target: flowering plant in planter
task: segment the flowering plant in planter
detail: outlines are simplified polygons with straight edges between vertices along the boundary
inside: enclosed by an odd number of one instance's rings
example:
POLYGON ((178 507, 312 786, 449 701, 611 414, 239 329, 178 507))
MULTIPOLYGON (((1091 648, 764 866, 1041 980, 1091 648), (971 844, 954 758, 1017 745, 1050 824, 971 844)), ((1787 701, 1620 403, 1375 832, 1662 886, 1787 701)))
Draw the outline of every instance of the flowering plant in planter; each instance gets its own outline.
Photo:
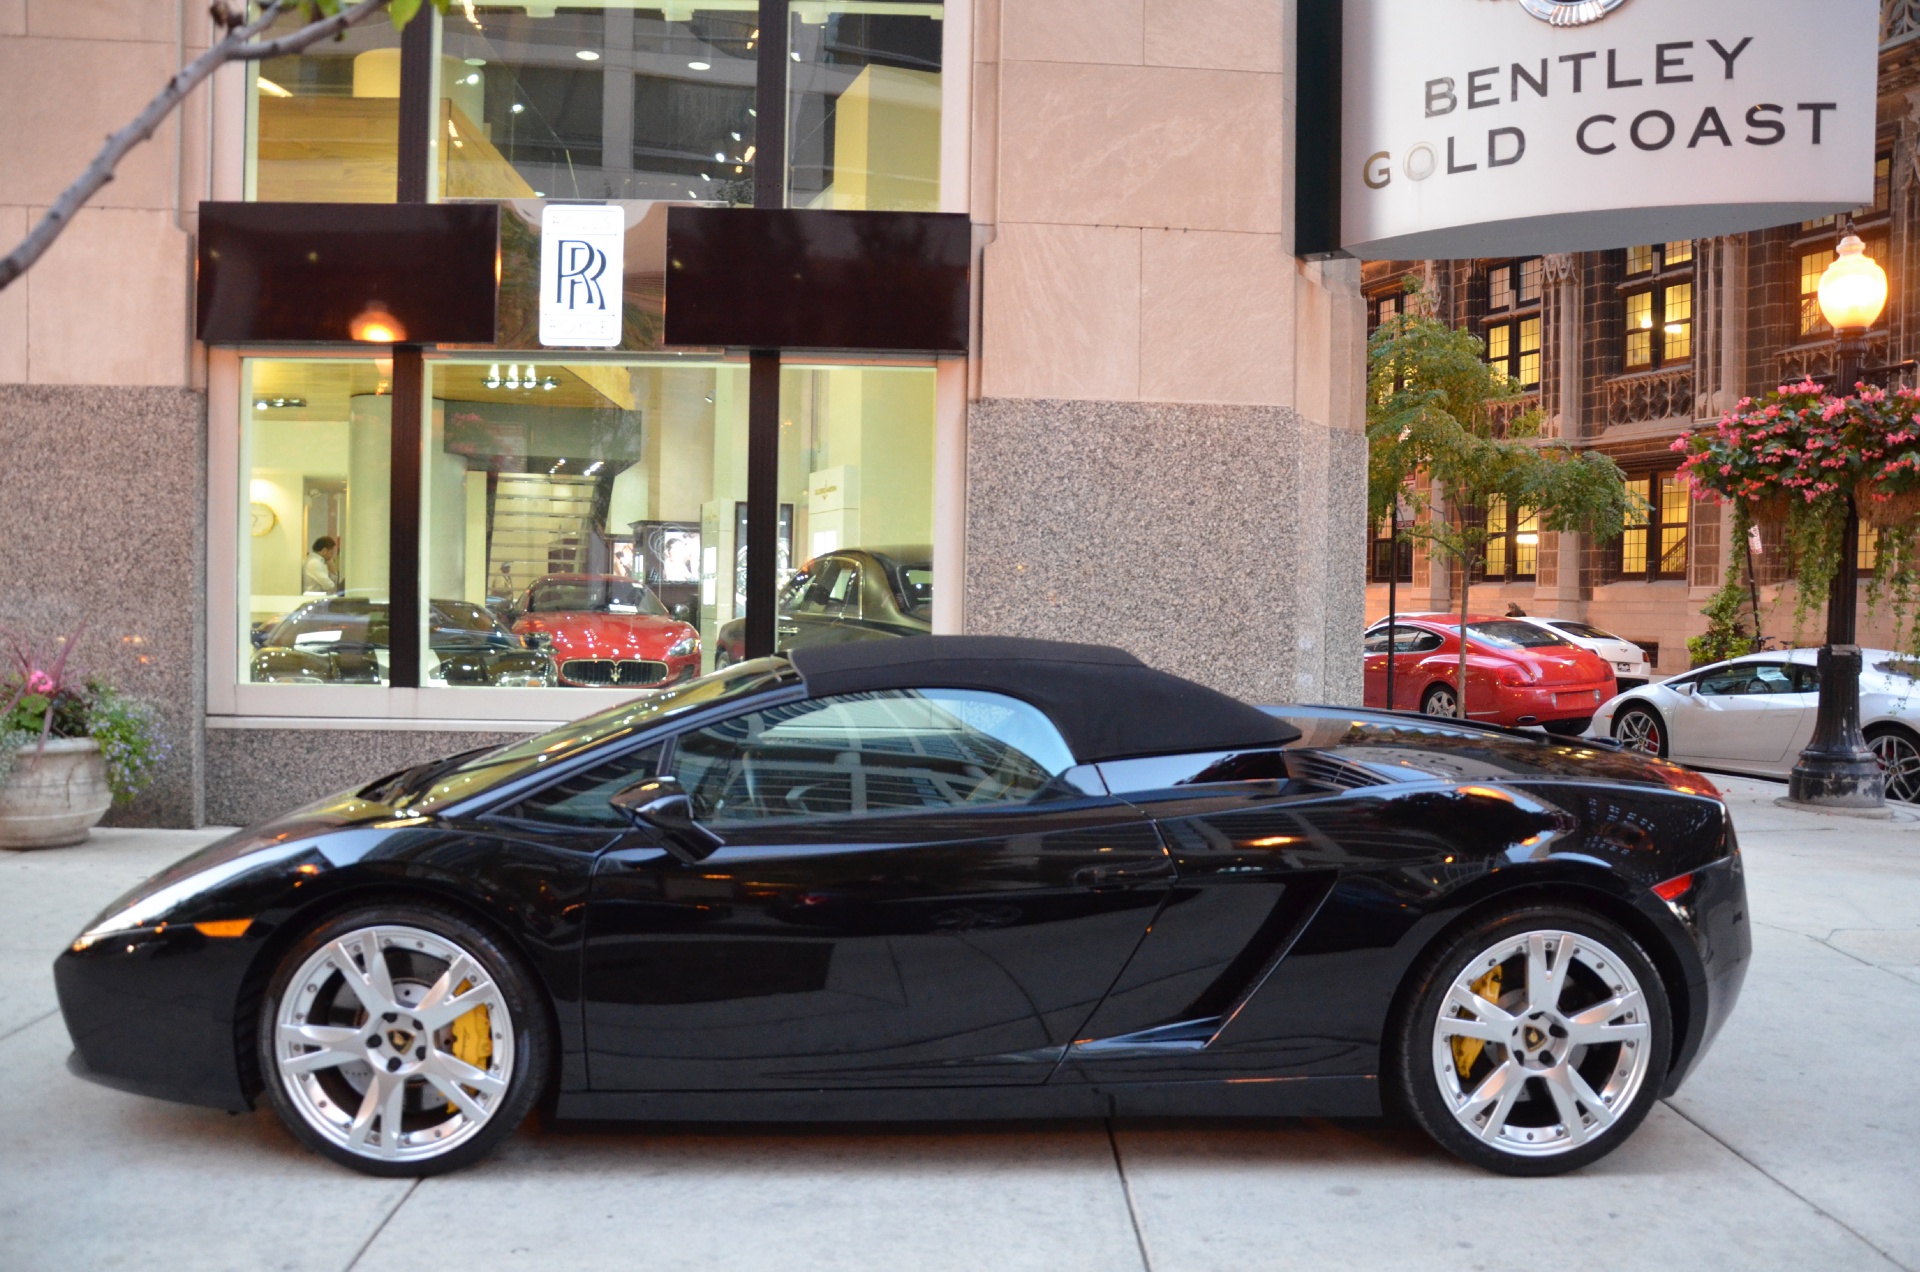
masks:
MULTIPOLYGON (((1734 504, 1732 540, 1739 543, 1754 520, 1785 522, 1787 541, 1798 562, 1795 626, 1825 600, 1838 566, 1850 500, 1863 522, 1878 528, 1878 568, 1866 592, 1870 608, 1890 598, 1897 629, 1905 629, 1920 596, 1920 542, 1920 389, 1859 387, 1853 396, 1834 396, 1811 380, 1783 386, 1761 399, 1744 398, 1715 424, 1678 437, 1671 448, 1685 457, 1679 467, 1693 488, 1734 504)), ((1737 592, 1741 583, 1732 571, 1723 587, 1737 592)))
POLYGON ((27 640, 0 628, 7 645, 4 668, 0 674, 0 783, 19 765, 31 765, 50 739, 91 739, 99 745, 108 785, 116 802, 127 802, 150 783, 172 748, 159 727, 157 709, 146 701, 126 696, 98 677, 77 678, 68 668, 68 656, 80 631, 76 630, 51 659, 43 658, 27 640))

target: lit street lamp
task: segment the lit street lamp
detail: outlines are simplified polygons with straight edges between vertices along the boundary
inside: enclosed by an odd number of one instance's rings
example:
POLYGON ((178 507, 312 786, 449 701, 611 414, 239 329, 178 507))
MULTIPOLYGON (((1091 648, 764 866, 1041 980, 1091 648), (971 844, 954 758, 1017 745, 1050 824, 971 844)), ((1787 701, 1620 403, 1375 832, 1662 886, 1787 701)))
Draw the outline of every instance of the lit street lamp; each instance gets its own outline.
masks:
MULTIPOLYGON (((1856 641, 1857 562, 1859 546, 1859 512, 1849 491, 1838 566, 1829 589, 1827 639, 1819 654, 1819 692, 1815 732, 1789 776, 1789 799, 1797 803, 1843 808, 1878 808, 1884 805, 1885 772, 1864 741, 1859 718, 1859 683, 1863 659, 1856 641)), ((1851 395, 1862 374, 1868 331, 1887 305, 1888 281, 1884 269, 1864 254, 1864 245, 1849 221, 1833 262, 1824 273, 1818 286, 1818 304, 1837 337, 1834 393, 1851 395)))

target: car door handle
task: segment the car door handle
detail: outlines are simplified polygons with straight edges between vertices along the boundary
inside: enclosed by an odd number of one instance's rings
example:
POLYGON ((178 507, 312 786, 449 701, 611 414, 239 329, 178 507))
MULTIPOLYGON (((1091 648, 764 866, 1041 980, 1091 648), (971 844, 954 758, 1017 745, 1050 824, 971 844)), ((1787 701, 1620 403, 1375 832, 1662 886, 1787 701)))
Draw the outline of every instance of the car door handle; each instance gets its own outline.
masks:
POLYGON ((777 634, 787 636, 791 636, 799 634, 799 626, 791 624, 783 624, 776 627, 777 634))
POLYGON ((1073 873, 1072 880, 1076 886, 1094 889, 1111 889, 1120 888, 1162 877, 1170 872, 1164 862, 1150 866, 1136 866, 1106 865, 1081 867, 1073 873))

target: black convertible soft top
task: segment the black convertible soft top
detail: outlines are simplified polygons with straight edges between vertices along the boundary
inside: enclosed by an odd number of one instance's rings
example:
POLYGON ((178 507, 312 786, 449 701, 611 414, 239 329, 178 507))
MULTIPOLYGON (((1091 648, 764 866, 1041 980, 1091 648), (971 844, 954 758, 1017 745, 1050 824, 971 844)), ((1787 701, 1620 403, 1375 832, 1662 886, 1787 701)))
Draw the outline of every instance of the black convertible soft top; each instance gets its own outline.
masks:
POLYGON ((1233 697, 1150 667, 1125 651, 1105 646, 995 636, 918 636, 800 648, 787 654, 813 696, 906 688, 980 689, 1003 693, 1037 706, 1054 721, 1079 763, 1129 757, 1286 744, 1302 736, 1293 726, 1233 697))

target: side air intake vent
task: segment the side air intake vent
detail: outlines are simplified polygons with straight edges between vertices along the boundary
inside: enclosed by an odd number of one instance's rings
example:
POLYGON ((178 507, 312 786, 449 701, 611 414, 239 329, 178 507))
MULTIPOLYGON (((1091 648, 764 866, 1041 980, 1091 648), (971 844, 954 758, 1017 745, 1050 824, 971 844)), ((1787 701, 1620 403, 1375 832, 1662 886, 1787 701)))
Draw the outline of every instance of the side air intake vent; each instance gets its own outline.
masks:
POLYGON ((1387 784, 1387 779, 1357 764, 1320 751, 1310 750, 1295 750, 1287 753, 1287 765, 1290 776, 1299 781, 1333 789, 1348 790, 1387 784))

